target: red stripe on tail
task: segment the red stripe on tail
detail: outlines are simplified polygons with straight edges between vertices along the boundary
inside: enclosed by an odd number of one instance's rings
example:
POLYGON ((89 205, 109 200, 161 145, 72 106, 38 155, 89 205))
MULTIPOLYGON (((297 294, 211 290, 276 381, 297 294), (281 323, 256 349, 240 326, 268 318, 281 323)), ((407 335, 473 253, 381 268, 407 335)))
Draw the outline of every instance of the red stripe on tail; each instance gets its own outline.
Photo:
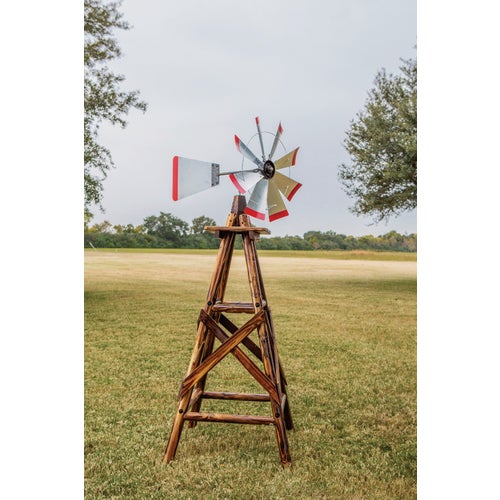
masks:
POLYGON ((173 175, 172 194, 173 200, 176 201, 178 200, 178 161, 179 157, 177 156, 176 155, 173 159, 173 175))

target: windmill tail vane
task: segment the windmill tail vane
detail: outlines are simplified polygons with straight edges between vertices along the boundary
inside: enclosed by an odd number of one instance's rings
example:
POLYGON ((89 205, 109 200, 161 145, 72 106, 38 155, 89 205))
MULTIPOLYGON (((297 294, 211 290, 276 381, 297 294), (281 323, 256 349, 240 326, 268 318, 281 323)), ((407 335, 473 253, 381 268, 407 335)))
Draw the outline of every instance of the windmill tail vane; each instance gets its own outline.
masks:
POLYGON ((173 157, 173 181, 172 196, 175 201, 218 185, 220 177, 227 174, 237 190, 242 194, 251 193, 244 213, 264 221, 267 211, 270 222, 274 221, 289 215, 283 197, 290 202, 302 184, 278 171, 295 165, 299 146, 273 162, 273 158, 284 130, 280 122, 269 154, 266 158, 262 133, 259 118, 255 118, 261 151, 262 159, 256 156, 248 146, 235 134, 234 138, 236 147, 243 157, 252 163, 254 168, 227 172, 220 172, 220 164, 189 159, 178 156, 173 157))

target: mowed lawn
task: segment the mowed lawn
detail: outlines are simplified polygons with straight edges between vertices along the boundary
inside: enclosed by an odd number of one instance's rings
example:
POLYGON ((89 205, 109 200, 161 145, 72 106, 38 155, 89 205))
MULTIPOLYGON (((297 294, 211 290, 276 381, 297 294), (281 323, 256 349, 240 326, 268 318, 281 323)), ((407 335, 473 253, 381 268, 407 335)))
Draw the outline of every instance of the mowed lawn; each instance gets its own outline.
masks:
MULTIPOLYGON (((167 466, 161 462, 176 408, 177 393, 191 355, 199 310, 203 306, 217 251, 164 251, 86 250, 85 255, 85 494, 87 499, 107 498, 126 499, 322 499, 391 499, 416 498, 416 255, 336 252, 260 252, 260 262, 269 303, 272 310, 279 352, 286 375, 295 430, 288 433, 293 464, 292 469, 281 469, 274 427, 200 422, 195 429, 184 428, 175 460, 167 466)), ((231 355, 210 372, 206 390, 263 392, 231 355)), ((247 301, 250 297, 242 252, 235 252, 225 299, 247 301)), ((203 401, 202 410, 233 413, 270 415, 269 403, 203 401)), ((250 317, 236 314, 231 318, 240 325, 250 317)))

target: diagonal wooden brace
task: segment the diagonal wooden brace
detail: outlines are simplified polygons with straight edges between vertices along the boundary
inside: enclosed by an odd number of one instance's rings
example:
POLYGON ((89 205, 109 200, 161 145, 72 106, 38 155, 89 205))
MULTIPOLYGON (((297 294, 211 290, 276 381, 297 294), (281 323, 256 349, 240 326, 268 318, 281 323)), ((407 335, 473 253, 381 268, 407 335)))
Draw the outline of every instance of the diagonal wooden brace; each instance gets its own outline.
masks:
MULTIPOLYGON (((277 404, 281 404, 276 386, 273 383, 269 377, 259 369, 257 365, 237 346, 230 351, 255 379, 269 394, 272 400, 274 400, 277 404)), ((231 339, 203 309, 200 314, 200 321, 204 323, 207 328, 212 331, 217 338, 224 343, 231 339)))
POLYGON ((215 351, 211 354, 184 379, 181 385, 178 397, 179 400, 183 398, 201 378, 205 375, 215 366, 235 347, 257 327, 262 324, 265 318, 264 315, 264 311, 261 311, 256 314, 215 351))
MULTIPOLYGON (((263 361, 260 347, 250 338, 246 337, 242 342, 243 345, 262 362, 263 361)), ((237 326, 223 314, 221 314, 218 322, 232 334, 238 330, 237 326)))
MULTIPOLYGON (((242 342, 260 361, 264 361, 263 360, 260 348, 254 343, 252 339, 247 337, 242 342)), ((221 314, 219 321, 221 325, 225 328, 231 333, 237 332, 237 326, 230 320, 225 316, 221 314)), ((281 376, 281 380, 285 386, 287 384, 285 375, 281 364, 278 358, 280 372, 281 376)))

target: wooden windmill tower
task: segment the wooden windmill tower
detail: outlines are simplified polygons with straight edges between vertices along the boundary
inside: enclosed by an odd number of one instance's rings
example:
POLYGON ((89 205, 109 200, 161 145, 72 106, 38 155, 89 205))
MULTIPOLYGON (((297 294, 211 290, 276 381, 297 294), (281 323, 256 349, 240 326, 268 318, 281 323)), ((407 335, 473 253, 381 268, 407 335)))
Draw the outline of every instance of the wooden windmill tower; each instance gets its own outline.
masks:
POLYGON ((262 234, 270 234, 266 228, 251 226, 249 215, 263 220, 267 208, 270 222, 288 215, 282 196, 290 200, 302 185, 276 170, 294 165, 298 148, 273 163, 272 159, 283 131, 280 123, 269 156, 265 156, 259 121, 256 117, 258 134, 262 151, 262 160, 256 157, 246 145, 235 135, 235 142, 238 150, 257 167, 250 170, 220 173, 218 164, 203 162, 177 157, 173 161, 173 196, 175 200, 218 184, 220 175, 229 175, 231 180, 242 194, 235 196, 225 226, 209 226, 204 229, 213 233, 221 239, 215 267, 208 290, 206 301, 200 312, 194 347, 187 371, 179 390, 177 408, 163 461, 168 462, 174 459, 185 421, 193 428, 199 422, 213 422, 266 425, 274 425, 281 463, 285 467, 291 465, 287 431, 293 429, 293 424, 285 376, 278 352, 271 311, 266 295, 255 243, 262 234), (215 366, 229 355, 234 356, 265 392, 252 394, 229 392, 216 392, 206 390, 208 375, 215 366), (241 237, 252 302, 226 302, 225 295, 236 237, 241 237), (213 399, 260 402, 267 403, 270 411, 268 416, 212 413, 202 411, 202 404, 204 399, 213 399), (228 317, 228 313, 239 313, 251 317, 239 327, 228 317), (253 188, 248 205, 244 193, 253 188), (250 333, 257 331, 257 342, 250 338, 250 333))

